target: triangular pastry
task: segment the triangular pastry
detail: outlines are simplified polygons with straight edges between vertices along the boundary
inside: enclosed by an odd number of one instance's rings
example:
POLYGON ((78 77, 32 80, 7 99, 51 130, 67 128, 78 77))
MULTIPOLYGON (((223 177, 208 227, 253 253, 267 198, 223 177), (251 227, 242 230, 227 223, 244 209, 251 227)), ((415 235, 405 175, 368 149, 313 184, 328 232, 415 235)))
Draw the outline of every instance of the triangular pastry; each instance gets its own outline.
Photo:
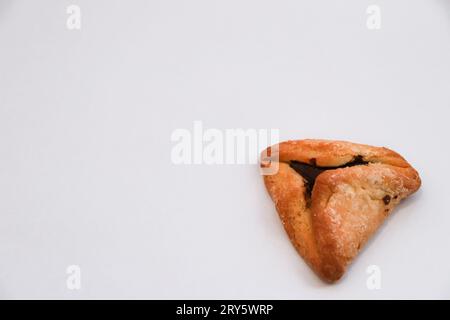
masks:
POLYGON ((261 167, 277 166, 274 174, 264 175, 265 185, 275 205, 289 238, 299 253, 321 278, 330 282, 338 280, 345 272, 346 268, 396 205, 403 199, 418 190, 421 184, 420 177, 415 169, 397 153, 389 149, 341 141, 315 140, 297 140, 284 142, 266 149, 262 154, 261 167))

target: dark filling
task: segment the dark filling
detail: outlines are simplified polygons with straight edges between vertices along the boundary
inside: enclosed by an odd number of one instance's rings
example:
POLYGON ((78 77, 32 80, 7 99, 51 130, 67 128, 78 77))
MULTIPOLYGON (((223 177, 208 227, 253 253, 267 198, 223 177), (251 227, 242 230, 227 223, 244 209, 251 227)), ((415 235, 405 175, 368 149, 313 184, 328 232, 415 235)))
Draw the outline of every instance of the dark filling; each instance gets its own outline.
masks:
POLYGON ((316 159, 311 159, 310 164, 303 163, 296 161, 290 161, 290 167, 292 168, 303 177, 306 183, 306 191, 308 196, 310 197, 316 178, 323 172, 327 170, 332 170, 342 168, 350 167, 360 165, 367 165, 369 162, 363 160, 363 157, 359 155, 355 157, 352 161, 340 166, 332 167, 318 167, 316 164, 316 159))

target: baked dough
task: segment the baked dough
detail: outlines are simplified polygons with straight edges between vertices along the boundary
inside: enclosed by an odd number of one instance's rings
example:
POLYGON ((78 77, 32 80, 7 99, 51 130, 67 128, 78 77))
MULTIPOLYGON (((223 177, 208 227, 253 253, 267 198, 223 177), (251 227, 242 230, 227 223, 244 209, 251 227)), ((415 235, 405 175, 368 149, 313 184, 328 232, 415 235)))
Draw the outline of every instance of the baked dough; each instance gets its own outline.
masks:
POLYGON ((371 236, 400 201, 415 192, 422 185, 417 171, 402 157, 390 149, 341 141, 321 140, 298 140, 284 142, 266 149, 261 155, 261 167, 277 166, 276 174, 264 175, 265 185, 275 205, 289 238, 299 253, 315 272, 325 281, 333 282, 341 278, 347 267, 371 236))

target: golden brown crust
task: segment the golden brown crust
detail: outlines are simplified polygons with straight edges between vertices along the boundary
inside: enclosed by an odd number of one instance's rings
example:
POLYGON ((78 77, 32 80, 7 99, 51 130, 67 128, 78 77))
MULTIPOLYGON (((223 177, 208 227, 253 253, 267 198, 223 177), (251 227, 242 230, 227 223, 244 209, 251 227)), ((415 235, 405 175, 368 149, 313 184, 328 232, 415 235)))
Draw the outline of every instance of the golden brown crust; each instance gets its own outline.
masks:
POLYGON ((397 153, 388 149, 341 141, 313 140, 286 141, 268 149, 278 150, 278 160, 272 153, 272 166, 277 160, 278 170, 276 174, 264 176, 265 185, 276 206, 278 212, 289 237, 299 253, 320 277, 329 282, 338 280, 344 273, 348 265, 397 204, 418 189, 421 183, 418 173, 397 153), (320 167, 338 167, 351 162, 357 158, 363 160, 365 164, 355 166, 326 170, 317 176, 310 196, 306 193, 305 179, 289 165, 293 161, 310 164, 320 167))
MULTIPOLYGON (((400 167, 411 167, 398 153, 383 147, 375 147, 367 145, 359 144, 344 141, 318 140, 308 139, 306 140, 300 140, 288 141, 278 144, 279 161, 282 162, 296 161, 308 163, 314 158, 317 165, 323 167, 330 166, 339 166, 351 161, 355 156, 360 155, 365 160, 369 162, 380 162, 385 164, 389 164, 400 167)), ((274 146, 268 148, 274 148, 274 146)))
POLYGON ((288 235, 298 252, 313 269, 317 270, 320 265, 320 260, 316 245, 316 241, 312 230, 311 211, 307 207, 306 198, 297 196, 305 193, 305 186, 302 177, 295 172, 287 163, 280 163, 278 174, 267 176, 264 179, 266 187, 274 202, 285 229, 288 235))

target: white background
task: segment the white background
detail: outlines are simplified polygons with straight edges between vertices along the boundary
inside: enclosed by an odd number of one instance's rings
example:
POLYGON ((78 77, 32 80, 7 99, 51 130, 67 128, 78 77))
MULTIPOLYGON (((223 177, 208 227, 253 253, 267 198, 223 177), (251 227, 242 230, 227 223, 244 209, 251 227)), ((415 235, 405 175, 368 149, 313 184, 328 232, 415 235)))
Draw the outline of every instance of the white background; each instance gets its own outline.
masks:
POLYGON ((0 298, 268 298, 272 299, 335 298, 450 298, 450 216, 447 200, 450 196, 448 158, 450 91, 450 0, 335 1, 199 0, 112 1, 108 0, 38 1, 0 0, 0 298), (338 139, 389 147, 399 152, 418 169, 424 182, 421 190, 398 208, 353 264, 339 284, 325 285, 312 273, 290 244, 255 166, 177 166, 171 163, 171 134, 177 127, 192 130, 193 120, 201 120, 206 128, 280 128, 281 139, 323 138, 338 139), (82 290, 72 292, 66 288, 66 267, 73 264, 82 267, 82 290), (82 30, 70 32, 66 27, 67 5, 78 4, 82 11, 82 30), (382 269, 382 289, 368 291, 366 268, 374 263, 382 269), (366 8, 373 3, 381 7, 381 30, 368 30, 366 8))

